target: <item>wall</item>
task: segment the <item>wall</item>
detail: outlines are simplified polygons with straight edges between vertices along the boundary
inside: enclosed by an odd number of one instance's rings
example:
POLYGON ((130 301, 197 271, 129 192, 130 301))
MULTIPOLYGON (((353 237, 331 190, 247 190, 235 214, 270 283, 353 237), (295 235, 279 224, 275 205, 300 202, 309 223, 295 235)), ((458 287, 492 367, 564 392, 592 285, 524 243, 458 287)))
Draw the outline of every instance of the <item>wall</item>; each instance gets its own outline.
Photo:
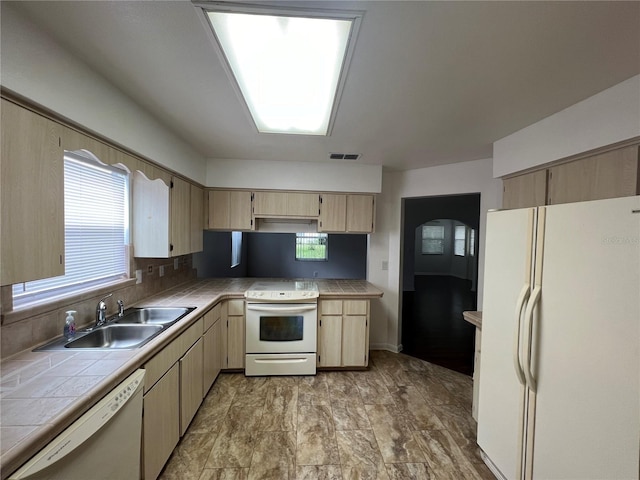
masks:
POLYGON ((485 159, 476 161, 412 170, 404 172, 383 172, 383 189, 377 200, 376 232, 370 235, 369 242, 368 280, 384 292, 383 299, 372 301, 370 342, 372 347, 398 351, 401 347, 400 341, 401 323, 400 319, 402 283, 401 270, 403 233, 402 232, 403 218, 402 199, 406 198, 471 193, 480 193, 480 220, 477 240, 478 246, 478 307, 482 309, 482 286, 484 270, 484 235, 487 209, 500 208, 502 187, 501 182, 493 178, 492 159, 485 159))
POLYGON ((255 277, 332 278, 345 279, 366 279, 367 255, 367 236, 342 234, 328 235, 328 261, 295 261, 295 234, 281 233, 249 233, 248 238, 248 277, 255 277))
POLYGON ((205 159, 191 147, 167 129, 132 100, 86 65, 71 55, 50 37, 17 12, 6 2, 1 2, 1 38, 2 54, 0 58, 0 81, 3 86, 41 105, 142 155, 199 183, 204 183, 206 172, 205 159))
POLYGON ((240 264, 231 268, 231 232, 223 232, 209 231, 205 230, 203 240, 203 252, 193 253, 193 263, 194 267, 197 271, 198 278, 220 278, 237 277, 241 278, 247 276, 248 254, 248 235, 245 231, 242 236, 242 251, 240 264))
POLYGON ((302 161, 298 162, 285 162, 242 160, 218 160, 210 159, 207 164, 207 186, 229 188, 264 189, 303 190, 326 192, 345 192, 380 193, 382 184, 382 167, 378 165, 367 165, 352 163, 340 163, 336 162, 316 163, 302 161))
POLYGON ((601 92, 536 123, 495 142, 493 156, 494 160, 493 175, 499 177, 617 142, 640 136, 640 74, 601 92))

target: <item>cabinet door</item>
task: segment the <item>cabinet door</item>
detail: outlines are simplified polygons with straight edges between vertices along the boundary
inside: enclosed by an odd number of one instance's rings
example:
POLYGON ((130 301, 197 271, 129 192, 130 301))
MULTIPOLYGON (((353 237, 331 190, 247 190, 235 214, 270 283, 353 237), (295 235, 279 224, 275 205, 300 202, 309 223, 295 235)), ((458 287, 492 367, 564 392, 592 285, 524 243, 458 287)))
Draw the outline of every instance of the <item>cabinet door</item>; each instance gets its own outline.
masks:
POLYGON ((228 229, 230 225, 230 191, 222 191, 214 190, 209 192, 209 216, 208 229, 228 229))
POLYGON ((368 359, 368 323, 367 316, 361 316, 344 316, 342 327, 342 366, 366 366, 368 359))
POLYGON ((203 250, 203 236, 204 224, 203 220, 204 216, 203 193, 203 189, 192 184, 190 184, 190 246, 189 253, 199 252, 203 250))
POLYGON ((249 230, 253 230, 252 209, 252 193, 247 191, 230 191, 229 218, 229 229, 233 231, 249 230))
POLYGON ((549 182, 548 205, 637 195, 640 191, 638 189, 639 146, 630 146, 568 163, 549 168, 549 182))
POLYGON ((287 192, 255 192, 253 210, 255 215, 283 216, 287 215, 287 192))
POLYGON ((290 216, 311 217, 318 217, 319 213, 319 195, 311 193, 287 193, 287 209, 286 214, 290 216))
POLYGON ((180 369, 180 436, 184 435, 190 423, 198 409, 202 401, 203 385, 203 341, 201 337, 187 352, 179 361, 180 369))
POLYGON ((179 367, 177 363, 144 395, 143 406, 143 467, 145 480, 155 480, 177 444, 180 436, 179 379, 179 367))
POLYGON ((521 175, 503 180, 503 209, 509 209, 524 208, 529 207, 542 206, 546 204, 547 188, 547 169, 521 175))
POLYGON ((221 336, 222 332, 221 327, 222 323, 219 319, 208 329, 203 336, 203 391, 202 396, 205 396, 213 384, 221 369, 221 336))
POLYGON ((245 323, 244 316, 232 316, 230 315, 227 320, 227 364, 226 368, 231 369, 239 369, 244 368, 245 354, 245 323))
POLYGON ((55 276, 64 275, 64 174, 63 151, 61 144, 61 128, 58 124, 2 99, 0 177, 2 181, 1 196, 1 224, 0 285, 6 285, 55 276))
POLYGON ((341 359, 342 341, 342 315, 322 315, 319 320, 318 335, 318 360, 317 365, 321 367, 328 367, 341 366, 342 358, 341 359))
POLYGON ((371 233, 374 229, 374 199, 373 195, 347 195, 347 205, 346 228, 348 232, 359 233, 371 233))
POLYGON ((343 194, 323 194, 321 197, 320 214, 318 226, 318 231, 331 232, 345 232, 346 228, 346 212, 347 196, 343 194))
POLYGON ((191 217, 190 212, 190 206, 191 192, 189 183, 177 177, 173 177, 170 196, 171 208, 171 219, 170 223, 171 239, 171 249, 170 256, 178 256, 188 254, 191 246, 190 235, 191 231, 190 226, 191 217))

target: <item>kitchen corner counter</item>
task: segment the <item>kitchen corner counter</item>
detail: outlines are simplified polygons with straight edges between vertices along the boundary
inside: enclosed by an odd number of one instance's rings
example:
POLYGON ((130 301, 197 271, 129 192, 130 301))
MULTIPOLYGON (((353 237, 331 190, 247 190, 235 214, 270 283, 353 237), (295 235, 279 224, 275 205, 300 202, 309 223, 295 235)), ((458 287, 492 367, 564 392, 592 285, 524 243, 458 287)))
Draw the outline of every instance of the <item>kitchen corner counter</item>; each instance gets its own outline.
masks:
POLYGON ((313 281, 318 284, 320 297, 337 298, 341 297, 378 298, 384 293, 365 280, 232 278, 218 278, 193 281, 145 299, 132 306, 171 306, 196 307, 196 309, 141 348, 135 350, 105 351, 37 351, 27 350, 3 360, 0 367, 0 470, 2 479, 6 478, 71 424, 135 370, 139 368, 190 326, 220 300, 232 298, 244 298, 244 292, 256 281, 271 281, 286 280, 313 281))
POLYGON ((464 311, 463 314, 464 319, 478 328, 482 329, 482 311, 464 311))

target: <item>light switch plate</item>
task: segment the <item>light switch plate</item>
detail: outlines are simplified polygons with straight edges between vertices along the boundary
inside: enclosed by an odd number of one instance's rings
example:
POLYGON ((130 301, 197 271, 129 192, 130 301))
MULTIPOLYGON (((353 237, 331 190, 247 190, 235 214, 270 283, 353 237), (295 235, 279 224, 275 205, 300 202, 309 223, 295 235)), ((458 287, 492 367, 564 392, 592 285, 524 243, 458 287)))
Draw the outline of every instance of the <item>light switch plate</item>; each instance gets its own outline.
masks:
POLYGON ((164 268, 164 266, 162 265, 160 266, 159 267, 159 276, 162 277, 163 277, 165 273, 164 268))

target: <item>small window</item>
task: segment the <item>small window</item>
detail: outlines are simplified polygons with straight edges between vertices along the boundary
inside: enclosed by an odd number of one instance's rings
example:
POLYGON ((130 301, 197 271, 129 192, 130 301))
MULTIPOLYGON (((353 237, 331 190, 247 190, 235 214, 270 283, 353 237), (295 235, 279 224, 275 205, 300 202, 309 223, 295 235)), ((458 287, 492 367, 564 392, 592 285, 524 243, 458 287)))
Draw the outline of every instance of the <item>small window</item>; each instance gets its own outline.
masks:
POLYGON ((466 226, 462 225, 456 225, 454 231, 454 256, 465 256, 466 242, 466 226))
POLYGON ((471 257, 475 256, 475 230, 471 229, 469 232, 468 253, 471 257))
POLYGON ((433 255, 442 255, 444 252, 444 237, 445 231, 444 226, 427 225, 422 227, 422 254, 433 255))
POLYGON ((231 268, 238 266, 241 262, 242 240, 242 232, 232 232, 231 237, 231 268))
POLYGON ((311 261, 324 261, 328 260, 328 234, 322 233, 296 233, 296 251, 295 256, 296 260, 311 261))
POLYGON ((127 247, 129 240, 129 176, 127 171, 116 167, 104 164, 88 152, 73 153, 65 152, 64 163, 65 259, 65 275, 61 276, 17 284, 13 286, 14 305, 23 305, 78 291, 128 277, 128 263, 127 247))

